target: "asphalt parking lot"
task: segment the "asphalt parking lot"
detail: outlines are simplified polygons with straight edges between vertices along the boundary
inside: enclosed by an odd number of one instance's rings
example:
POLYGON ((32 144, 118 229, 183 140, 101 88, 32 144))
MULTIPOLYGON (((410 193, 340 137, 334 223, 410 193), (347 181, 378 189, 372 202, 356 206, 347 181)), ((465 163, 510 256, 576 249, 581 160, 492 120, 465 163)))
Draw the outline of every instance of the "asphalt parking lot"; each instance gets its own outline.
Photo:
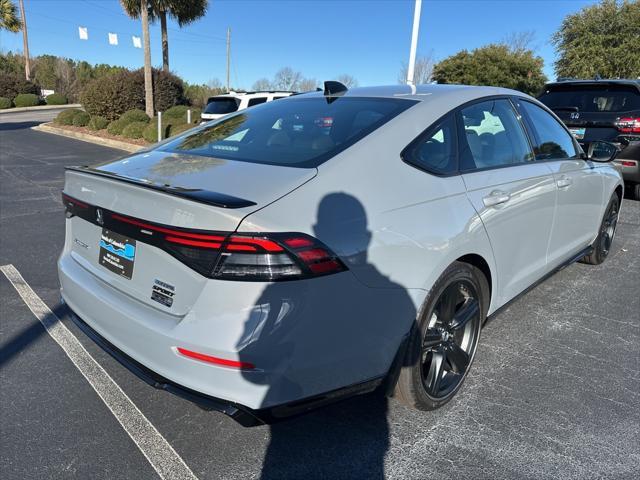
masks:
POLYGON ((244 428, 221 414, 204 411, 184 400, 147 386, 98 348, 69 321, 59 302, 55 262, 64 240, 64 216, 60 196, 64 166, 96 162, 124 155, 119 151, 32 130, 28 127, 52 118, 56 112, 0 114, 0 265, 13 265, 33 290, 63 323, 159 433, 136 444, 85 377, 45 329, 4 275, 0 275, 0 409, 0 476, 4 479, 53 478, 159 478, 144 454, 157 448, 159 439, 171 446, 186 468, 161 472, 163 478, 238 479, 344 479, 516 478, 531 479, 638 478, 640 458, 640 202, 625 200, 614 247, 608 261, 597 267, 574 263, 518 300, 484 327, 475 366, 459 396, 444 409, 428 413, 411 411, 376 394, 356 398, 271 427, 244 428))

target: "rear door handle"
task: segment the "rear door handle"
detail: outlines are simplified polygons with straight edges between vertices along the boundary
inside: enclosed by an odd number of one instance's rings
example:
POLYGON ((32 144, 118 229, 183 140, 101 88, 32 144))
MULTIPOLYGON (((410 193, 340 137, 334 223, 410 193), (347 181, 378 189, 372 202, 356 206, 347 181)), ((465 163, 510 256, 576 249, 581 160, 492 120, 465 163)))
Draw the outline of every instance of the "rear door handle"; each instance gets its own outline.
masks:
POLYGON ((493 190, 489 195, 484 197, 483 202, 486 207, 490 207, 495 206, 506 203, 510 200, 511 196, 508 192, 506 192, 499 190, 493 190))
POLYGON ((573 182, 571 178, 566 176, 567 175, 563 175, 557 180, 557 184, 558 188, 567 188, 571 186, 573 182))

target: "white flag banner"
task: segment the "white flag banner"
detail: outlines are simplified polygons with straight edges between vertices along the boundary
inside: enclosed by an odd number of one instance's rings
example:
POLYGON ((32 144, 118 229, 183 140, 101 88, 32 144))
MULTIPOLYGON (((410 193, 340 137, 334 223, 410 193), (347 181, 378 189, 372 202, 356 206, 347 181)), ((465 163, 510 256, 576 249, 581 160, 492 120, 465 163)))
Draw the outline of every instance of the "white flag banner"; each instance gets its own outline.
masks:
POLYGON ((112 45, 118 45, 118 35, 115 33, 108 33, 109 44, 112 45))
POLYGON ((88 32, 87 27, 78 27, 79 37, 82 40, 88 40, 88 32))
POLYGON ((141 38, 137 36, 132 36, 132 38, 133 46, 136 48, 142 48, 141 38))

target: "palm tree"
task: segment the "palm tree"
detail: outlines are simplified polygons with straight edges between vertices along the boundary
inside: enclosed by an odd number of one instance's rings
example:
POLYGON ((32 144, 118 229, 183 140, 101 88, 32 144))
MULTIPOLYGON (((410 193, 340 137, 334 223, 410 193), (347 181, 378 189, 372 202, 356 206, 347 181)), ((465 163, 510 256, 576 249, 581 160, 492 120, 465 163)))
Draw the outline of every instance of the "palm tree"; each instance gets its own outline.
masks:
POLYGON ((22 27, 22 23, 16 12, 16 7, 14 3, 10 0, 0 0, 0 29, 7 30, 11 32, 16 33, 20 31, 22 27))
MULTIPOLYGON (((177 22, 180 28, 204 16, 208 7, 208 0, 148 0, 147 3, 150 21, 160 20, 162 44, 163 66, 163 70, 169 71, 169 50, 168 43, 167 16, 173 17, 177 22)), ((141 3, 137 0, 121 0, 121 2, 130 17, 137 18, 140 16, 141 3)))
POLYGON ((154 117, 155 111, 153 101, 153 89, 151 63, 150 41, 149 28, 149 12, 150 6, 148 0, 121 0, 121 4, 128 15, 133 18, 141 18, 143 34, 144 60, 145 101, 145 112, 150 117, 154 117))

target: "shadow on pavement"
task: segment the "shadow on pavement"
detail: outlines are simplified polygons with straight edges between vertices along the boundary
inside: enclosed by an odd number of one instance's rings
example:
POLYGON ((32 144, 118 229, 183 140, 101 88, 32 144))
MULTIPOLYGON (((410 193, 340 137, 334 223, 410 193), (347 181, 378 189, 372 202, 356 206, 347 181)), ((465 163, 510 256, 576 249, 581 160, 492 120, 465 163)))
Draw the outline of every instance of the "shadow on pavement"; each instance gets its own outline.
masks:
POLYGON ((7 131, 27 129, 45 122, 42 121, 37 121, 15 122, 4 122, 0 116, 0 131, 7 131))
MULTIPOLYGON (((13 357, 30 346, 30 344, 38 340, 46 332, 45 328, 41 322, 34 318, 34 322, 15 335, 0 348, 0 367, 11 360, 13 357)), ((48 324, 52 325, 59 321, 60 316, 65 314, 65 305, 57 305, 44 321, 48 324)))

